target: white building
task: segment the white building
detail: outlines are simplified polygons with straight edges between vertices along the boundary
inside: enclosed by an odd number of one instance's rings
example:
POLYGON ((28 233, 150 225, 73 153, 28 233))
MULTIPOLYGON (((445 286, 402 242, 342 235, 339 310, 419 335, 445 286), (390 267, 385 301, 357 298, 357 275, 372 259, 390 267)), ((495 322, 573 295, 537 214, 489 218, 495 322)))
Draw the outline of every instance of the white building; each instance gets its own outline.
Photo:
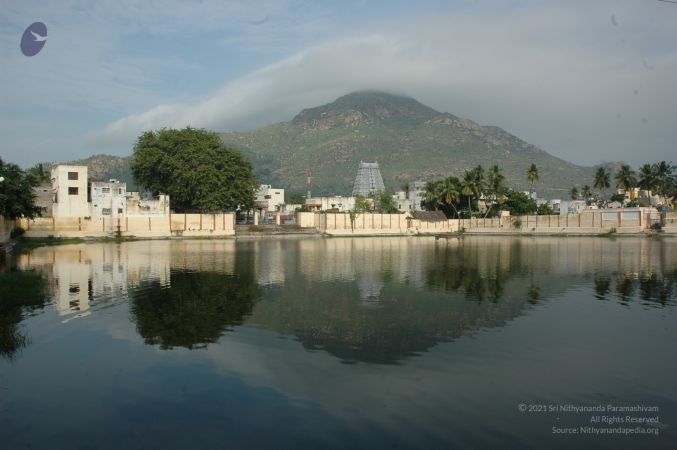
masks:
POLYGON ((90 205, 88 201, 87 182, 87 166, 58 165, 51 170, 51 176, 53 196, 53 204, 52 213, 54 218, 77 217, 85 217, 90 216, 90 205))
POLYGON ((273 188, 271 185, 260 185, 259 189, 256 192, 256 208, 273 212, 279 210, 280 206, 285 203, 284 196, 284 189, 273 188))
POLYGON ((305 203, 312 211, 320 211, 335 210, 339 212, 346 212, 355 209, 355 197, 330 196, 332 197, 318 197, 307 199, 305 203))
POLYGON ((560 211, 561 199, 552 199, 548 201, 548 204, 552 210, 556 212, 559 211, 560 211))
MULTIPOLYGON (((58 165, 52 169, 52 198, 44 201, 51 201, 52 217, 57 218, 79 217, 114 218, 132 215, 167 215, 170 211, 170 200, 168 195, 161 194, 151 199, 141 199, 138 192, 128 192, 125 183, 112 179, 107 182, 91 182, 88 187, 87 166, 58 165)), ((50 208, 40 202, 40 206, 48 212, 50 208)))
POLYGON ((425 191, 426 183, 422 181, 415 181, 410 183, 409 184, 409 198, 412 207, 412 211, 423 211, 423 208, 421 207, 421 203, 423 199, 425 191))
POLYGON ((141 198, 139 192, 133 191, 128 191, 126 198, 126 213, 128 216, 149 215, 162 215, 167 216, 170 212, 170 203, 169 196, 165 194, 160 194, 156 197, 150 198, 141 198))
POLYGON ((393 196, 393 198, 397 207, 399 212, 413 212, 414 210, 413 208, 414 206, 412 202, 409 198, 407 193, 404 191, 397 191, 393 196))
POLYGON ((127 200, 126 183, 122 183, 114 179, 112 179, 107 182, 92 182, 90 191, 91 193, 91 203, 92 217, 98 218, 102 216, 115 218, 127 215, 126 206, 127 200))
POLYGON ((579 214, 583 212, 586 208, 586 201, 582 200, 570 200, 566 201, 560 201, 560 210, 559 214, 562 216, 579 214))

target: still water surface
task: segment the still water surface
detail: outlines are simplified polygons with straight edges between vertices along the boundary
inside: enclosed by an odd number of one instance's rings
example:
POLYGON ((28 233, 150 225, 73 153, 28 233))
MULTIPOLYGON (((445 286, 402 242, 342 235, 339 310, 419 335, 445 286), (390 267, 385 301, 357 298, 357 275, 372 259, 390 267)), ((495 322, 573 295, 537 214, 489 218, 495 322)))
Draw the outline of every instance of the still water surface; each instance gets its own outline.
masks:
POLYGON ((149 241, 114 244, 104 243, 43 247, 13 255, 0 272, 0 448, 9 448, 510 448, 676 448, 677 404, 677 239, 523 238, 478 236, 437 242, 431 238, 384 238, 236 241, 149 241), (660 424, 649 425, 658 435, 607 436, 553 433, 553 428, 620 427, 590 422, 594 416, 659 417, 660 424), (657 407, 659 412, 549 412, 549 408, 603 405, 657 407))

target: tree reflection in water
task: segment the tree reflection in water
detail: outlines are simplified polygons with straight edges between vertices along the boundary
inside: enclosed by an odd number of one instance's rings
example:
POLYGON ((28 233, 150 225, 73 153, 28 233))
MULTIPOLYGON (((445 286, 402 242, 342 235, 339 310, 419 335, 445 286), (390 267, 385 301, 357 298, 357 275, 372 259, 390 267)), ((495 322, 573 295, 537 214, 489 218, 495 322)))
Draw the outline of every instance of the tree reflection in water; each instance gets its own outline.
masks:
POLYGON ((0 357, 10 360, 14 359, 17 352, 29 344, 29 337, 21 331, 21 324, 27 315, 36 310, 44 307, 46 298, 46 281, 41 275, 33 271, 22 272, 18 271, 9 271, 0 274, 0 357))
POLYGON ((130 309, 132 318, 136 323, 137 330, 147 344, 156 345, 163 349, 182 347, 192 349, 206 347, 207 344, 215 342, 231 327, 241 324, 252 311, 253 306, 259 295, 259 289, 250 266, 248 271, 245 265, 234 275, 211 272, 196 272, 177 270, 172 270, 170 276, 170 285, 164 286, 157 281, 145 283, 132 291, 130 309))
POLYGON ((511 272, 524 272, 511 263, 497 262, 497 258, 486 258, 476 246, 448 249, 434 249, 424 263, 424 285, 415 286, 402 279, 394 278, 390 272, 376 273, 358 273, 355 280, 335 280, 320 282, 298 275, 294 278, 288 278, 284 287, 270 292, 268 297, 257 305, 249 322, 278 332, 296 336, 305 347, 312 350, 323 350, 348 363, 360 361, 384 364, 397 364, 404 358, 426 351, 440 342, 447 342, 471 334, 484 327, 498 327, 520 314, 528 305, 529 280, 525 277, 511 276, 511 272), (367 303, 364 299, 365 285, 369 285, 367 303), (505 287, 511 284, 508 294, 505 287))
MULTIPOLYGON (((620 303, 626 304, 637 295, 645 304, 664 305, 673 300, 675 296, 677 280, 677 271, 673 271, 660 274, 655 272, 639 273, 622 273, 616 275, 615 291, 620 303)), ((604 274, 596 274, 594 280, 596 294, 596 298, 604 300, 611 291, 611 279, 610 275, 604 274)))

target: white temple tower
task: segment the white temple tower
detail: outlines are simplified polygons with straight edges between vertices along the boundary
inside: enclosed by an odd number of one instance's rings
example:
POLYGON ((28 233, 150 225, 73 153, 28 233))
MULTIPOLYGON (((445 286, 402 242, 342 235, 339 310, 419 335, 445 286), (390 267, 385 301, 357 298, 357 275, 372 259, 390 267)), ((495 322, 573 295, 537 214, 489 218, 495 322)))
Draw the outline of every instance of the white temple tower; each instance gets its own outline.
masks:
POLYGON ((367 197, 376 193, 385 191, 385 187, 383 181, 380 171, 378 162, 369 163, 360 161, 352 193, 353 196, 360 195, 367 197))

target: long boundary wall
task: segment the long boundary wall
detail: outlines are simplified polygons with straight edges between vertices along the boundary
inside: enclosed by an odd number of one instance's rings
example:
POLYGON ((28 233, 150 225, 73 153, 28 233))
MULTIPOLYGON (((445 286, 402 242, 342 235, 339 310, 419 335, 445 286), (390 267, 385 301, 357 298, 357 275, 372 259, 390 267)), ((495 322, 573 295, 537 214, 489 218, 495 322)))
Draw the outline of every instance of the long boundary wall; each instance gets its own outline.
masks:
POLYGON ((109 237, 113 236, 130 237, 167 237, 174 236, 197 237, 201 236, 210 237, 231 236, 235 234, 235 213, 221 213, 219 214, 172 214, 165 216, 129 216, 118 218, 51 218, 21 219, 17 220, 17 225, 26 231, 26 237, 42 238, 47 237, 109 237))
POLYGON ((459 220, 459 228, 469 233, 495 233, 514 232, 553 234, 565 233, 580 234, 597 234, 606 233, 614 230, 618 233, 638 233, 649 229, 652 221, 660 219, 656 210, 648 209, 637 209, 635 210, 592 211, 579 214, 563 216, 555 215, 531 216, 513 216, 489 219, 476 218, 459 220))
MULTIPOLYGON (((597 234, 607 233, 614 230, 618 233, 639 233, 649 230, 652 223, 660 221, 660 216, 654 208, 639 208, 641 209, 588 211, 580 214, 565 216, 554 215, 544 216, 511 216, 500 218, 451 219, 444 221, 423 221, 414 219, 408 214, 388 214, 368 213, 356 215, 352 221, 349 213, 297 213, 297 223, 303 228, 313 228, 330 235, 372 235, 395 234, 440 234, 454 232, 461 230, 471 233, 597 234)), ((665 232, 677 232, 677 213, 665 219, 665 232)))
POLYGON ((399 234, 432 234, 447 233, 459 230, 457 221, 449 220, 430 222, 412 219, 409 214, 390 214, 370 213, 358 214, 352 217, 349 213, 301 213, 297 220, 300 227, 313 227, 324 233, 331 235, 376 235, 399 234))

